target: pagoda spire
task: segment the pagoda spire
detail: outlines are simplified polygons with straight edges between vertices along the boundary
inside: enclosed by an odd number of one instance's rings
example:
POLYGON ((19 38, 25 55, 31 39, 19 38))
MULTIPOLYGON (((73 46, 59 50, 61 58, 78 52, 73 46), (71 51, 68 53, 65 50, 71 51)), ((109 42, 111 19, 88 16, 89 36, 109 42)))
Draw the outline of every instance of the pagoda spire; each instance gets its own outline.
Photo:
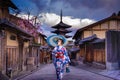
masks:
POLYGON ((66 25, 68 24, 63 23, 62 18, 62 10, 61 8, 60 17, 60 22, 57 24, 51 27, 57 29, 53 31, 50 32, 54 33, 58 35, 62 35, 66 37, 66 38, 70 38, 71 36, 65 34, 72 32, 72 31, 66 29, 72 27, 71 25, 66 25))
POLYGON ((60 18, 60 22, 62 22, 62 10, 61 8, 60 18))

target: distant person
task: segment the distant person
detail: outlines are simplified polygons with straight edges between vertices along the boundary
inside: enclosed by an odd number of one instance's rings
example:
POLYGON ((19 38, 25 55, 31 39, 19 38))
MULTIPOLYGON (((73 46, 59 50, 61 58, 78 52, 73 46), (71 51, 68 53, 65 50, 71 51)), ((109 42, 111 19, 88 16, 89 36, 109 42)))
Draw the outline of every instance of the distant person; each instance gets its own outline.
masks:
POLYGON ((66 70, 69 69, 69 65, 68 64, 70 61, 68 54, 65 47, 63 47, 64 41, 63 39, 58 39, 57 44, 57 45, 54 49, 52 53, 53 57, 53 63, 55 67, 56 70, 57 80, 62 80, 65 67, 66 67, 66 70))

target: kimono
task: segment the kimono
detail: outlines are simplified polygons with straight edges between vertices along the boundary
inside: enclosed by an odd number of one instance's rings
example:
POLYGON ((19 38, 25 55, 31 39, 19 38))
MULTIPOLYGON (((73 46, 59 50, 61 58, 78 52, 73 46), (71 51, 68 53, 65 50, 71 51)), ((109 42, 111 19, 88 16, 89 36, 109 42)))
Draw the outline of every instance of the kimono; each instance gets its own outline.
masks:
POLYGON ((55 47, 52 53, 53 64, 54 64, 56 70, 57 80, 61 80, 63 77, 64 70, 64 66, 70 62, 70 61, 66 48, 62 46, 58 46, 56 47, 55 47))

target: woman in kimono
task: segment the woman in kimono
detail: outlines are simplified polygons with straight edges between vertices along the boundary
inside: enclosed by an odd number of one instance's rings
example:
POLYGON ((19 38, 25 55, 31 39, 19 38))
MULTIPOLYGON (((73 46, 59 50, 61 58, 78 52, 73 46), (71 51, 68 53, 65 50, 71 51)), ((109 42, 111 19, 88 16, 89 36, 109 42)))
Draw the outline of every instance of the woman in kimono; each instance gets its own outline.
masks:
POLYGON ((58 39, 57 44, 59 45, 55 47, 52 53, 53 57, 53 63, 55 67, 56 70, 57 80, 62 80, 64 71, 65 66, 66 67, 68 67, 68 64, 70 61, 68 54, 65 47, 63 47, 64 42, 63 39, 58 39))

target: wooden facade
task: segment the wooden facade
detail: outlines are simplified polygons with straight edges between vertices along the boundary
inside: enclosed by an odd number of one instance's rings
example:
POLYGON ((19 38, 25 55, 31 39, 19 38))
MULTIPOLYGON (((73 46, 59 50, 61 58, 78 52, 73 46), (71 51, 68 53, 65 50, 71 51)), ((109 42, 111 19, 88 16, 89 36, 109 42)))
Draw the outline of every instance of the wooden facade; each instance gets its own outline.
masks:
POLYGON ((105 55, 106 57, 105 52, 105 42, 104 38, 101 42, 93 43, 93 61, 98 63, 105 64, 106 62, 106 61, 105 58, 106 60, 105 55))
POLYGON ((112 30, 119 31, 120 29, 120 12, 117 14, 111 14, 113 15, 109 17, 97 22, 87 26, 78 30, 77 31, 74 36, 73 39, 77 40, 76 41, 76 46, 78 43, 81 49, 80 50, 80 57, 84 59, 83 61, 92 63, 95 62, 100 63, 105 65, 106 61, 106 42, 104 41, 103 43, 99 42, 95 44, 94 43, 95 40, 100 39, 98 40, 105 39, 106 39, 106 32, 110 30, 112 30), (88 41, 90 40, 86 40, 87 39, 90 37, 94 36, 92 35, 96 35, 96 39, 94 40, 88 41), (87 41, 86 42, 82 44, 82 42, 81 44, 82 40, 85 40, 87 41))
MULTIPOLYGON (((17 75, 18 73, 23 71, 30 70, 39 66, 41 57, 40 46, 44 46, 46 43, 45 37, 41 34, 38 35, 38 32, 35 32, 36 28, 30 22, 26 20, 24 20, 20 18, 10 14, 9 11, 8 7, 13 7, 11 8, 17 9, 17 7, 10 1, 12 0, 8 0, 7 3, 8 1, 9 5, 5 4, 2 4, 5 6, 1 6, 0 4, 0 72, 2 72, 2 74, 6 74, 10 77, 17 75), (39 40, 38 37, 38 36, 41 36, 39 40), (12 76, 11 75, 12 73, 12 76)), ((4 3, 5 3, 5 1, 3 0, 0 1, 4 3)))

